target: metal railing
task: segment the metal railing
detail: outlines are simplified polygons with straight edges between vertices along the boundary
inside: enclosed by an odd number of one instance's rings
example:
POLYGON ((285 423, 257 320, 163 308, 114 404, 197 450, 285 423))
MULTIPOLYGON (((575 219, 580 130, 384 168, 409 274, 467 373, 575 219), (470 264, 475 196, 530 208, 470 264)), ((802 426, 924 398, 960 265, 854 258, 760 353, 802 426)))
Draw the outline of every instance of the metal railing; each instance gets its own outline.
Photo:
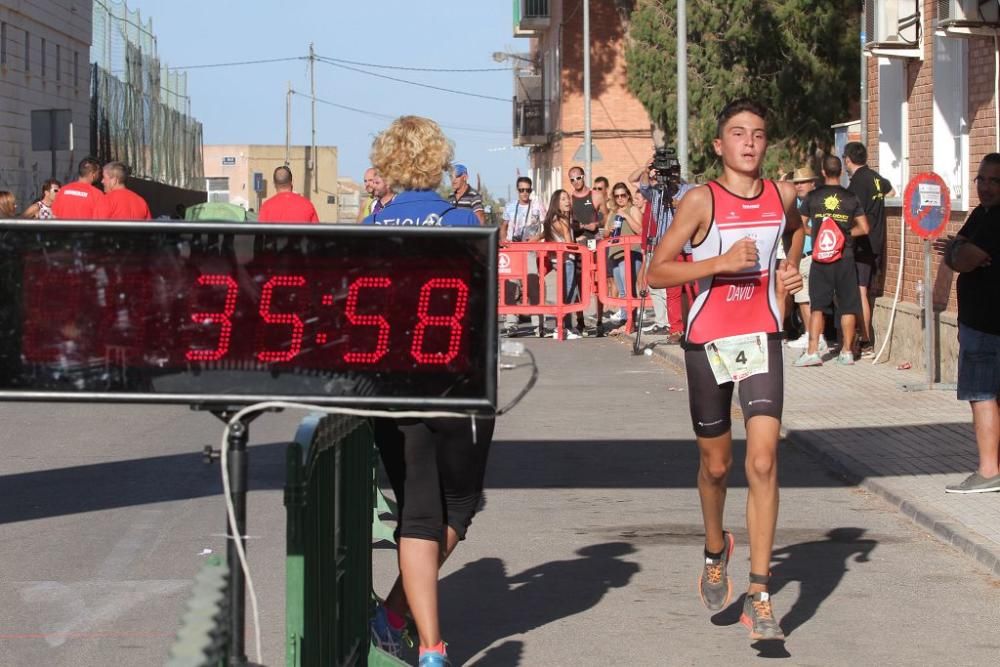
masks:
POLYGON ((514 99, 514 138, 518 139, 530 137, 537 138, 546 136, 545 123, 545 103, 541 101, 521 101, 514 99))
POLYGON ((287 483, 284 496, 287 513, 286 608, 286 666, 366 665, 370 642, 368 626, 371 585, 371 548, 373 489, 373 436, 369 421, 352 417, 329 416, 307 418, 287 451, 287 483))
POLYGON ((549 11, 549 4, 548 0, 521 0, 522 8, 522 18, 547 18, 550 16, 549 11))

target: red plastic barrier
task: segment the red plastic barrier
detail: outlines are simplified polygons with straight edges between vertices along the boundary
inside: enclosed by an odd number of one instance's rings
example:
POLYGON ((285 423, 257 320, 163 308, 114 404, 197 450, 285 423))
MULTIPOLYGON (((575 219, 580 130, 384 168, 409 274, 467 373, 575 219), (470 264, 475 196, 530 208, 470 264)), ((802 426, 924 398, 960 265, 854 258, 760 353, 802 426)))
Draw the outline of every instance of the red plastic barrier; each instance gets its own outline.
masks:
POLYGON ((634 330, 633 311, 639 308, 641 303, 641 297, 632 295, 632 286, 635 285, 636 276, 630 254, 634 251, 642 252, 642 246, 641 235, 629 235, 614 238, 604 239, 598 242, 595 252, 596 266, 597 296, 599 301, 607 307, 616 309, 621 308, 625 309, 626 315, 626 330, 630 332, 634 330), (609 276, 608 268, 611 263, 609 253, 612 248, 622 248, 624 252, 623 261, 625 272, 626 295, 615 297, 610 296, 610 287, 613 283, 613 277, 609 276))
POLYGON ((521 242, 501 246, 498 259, 499 299, 498 314, 553 316, 556 320, 556 338, 561 340, 565 338, 563 319, 566 315, 585 310, 593 294, 594 282, 591 277, 594 271, 592 254, 585 246, 574 243, 547 242, 533 243, 521 242), (568 303, 563 301, 564 262, 567 255, 578 257, 577 271, 580 278, 580 300, 568 303), (524 287, 520 303, 506 304, 507 285, 508 281, 519 281, 524 287), (538 304, 527 303, 529 278, 537 274, 539 286, 538 304), (552 271, 556 273, 555 293, 546 298, 545 276, 552 271), (549 299, 554 303, 546 303, 549 299))

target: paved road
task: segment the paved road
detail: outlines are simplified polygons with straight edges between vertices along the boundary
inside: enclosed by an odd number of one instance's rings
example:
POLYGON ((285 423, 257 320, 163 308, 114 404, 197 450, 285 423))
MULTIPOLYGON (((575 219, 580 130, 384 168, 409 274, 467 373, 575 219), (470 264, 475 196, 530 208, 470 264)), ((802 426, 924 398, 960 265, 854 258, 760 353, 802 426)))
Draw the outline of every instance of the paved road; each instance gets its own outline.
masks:
MULTIPOLYGON (((972 561, 926 535, 877 498, 838 482, 811 460, 789 448, 782 455, 783 506, 774 573, 778 586, 776 605, 789 638, 782 651, 751 645, 733 607, 713 616, 701 608, 695 589, 702 541, 694 478, 696 464, 686 407, 683 377, 659 358, 634 358, 614 342, 587 339, 569 342, 529 341, 541 364, 541 381, 521 406, 500 421, 490 467, 486 507, 443 575, 444 627, 456 664, 515 665, 633 664, 662 665, 708 664, 715 657, 743 662, 763 653, 795 665, 868 664, 991 664, 1000 651, 1000 584, 972 561)), ((222 550, 218 469, 201 465, 197 451, 218 439, 220 430, 211 417, 176 408, 1 405, 4 456, 0 465, 0 564, 0 665, 153 665, 162 662, 203 549, 222 550)), ((283 589, 283 442, 293 434, 296 415, 270 415, 252 426, 251 556, 262 602, 266 663, 281 665, 283 589)), ((742 527, 743 481, 737 474, 730 497, 729 523, 739 540, 733 571, 738 583, 747 577, 746 540, 742 527)), ((389 581, 393 552, 376 552, 377 587, 383 592, 389 581)), ((502 394, 510 397, 526 375, 521 370, 502 373, 502 394)))

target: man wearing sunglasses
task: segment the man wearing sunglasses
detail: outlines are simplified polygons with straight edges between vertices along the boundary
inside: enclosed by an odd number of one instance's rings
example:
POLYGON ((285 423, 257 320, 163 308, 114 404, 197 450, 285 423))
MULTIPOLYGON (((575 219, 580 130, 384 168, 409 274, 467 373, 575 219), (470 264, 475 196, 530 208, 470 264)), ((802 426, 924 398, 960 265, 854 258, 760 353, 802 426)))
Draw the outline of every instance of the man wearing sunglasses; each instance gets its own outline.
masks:
MULTIPOLYGON (((504 243, 528 242, 540 240, 542 233, 542 222, 545 216, 545 207, 537 200, 532 198, 532 179, 522 176, 517 179, 517 188, 518 196, 516 200, 507 204, 504 210, 502 222, 500 226, 500 237, 504 243)), ((524 286, 518 281, 505 281, 506 289, 505 298, 507 303, 521 303, 524 286)), ((537 269, 531 270, 538 264, 534 253, 530 253, 527 260, 530 272, 528 291, 530 300, 533 295, 537 303, 537 269)), ((519 316, 514 314, 506 314, 505 319, 504 335, 516 336, 518 332, 519 316)), ((532 325, 538 327, 538 316, 532 316, 532 325)))
POLYGON ((573 229, 578 241, 583 242, 596 239, 601 223, 598 212, 603 207, 604 199, 602 195, 593 191, 586 185, 583 169, 575 165, 569 171, 569 177, 571 188, 573 225, 573 229))

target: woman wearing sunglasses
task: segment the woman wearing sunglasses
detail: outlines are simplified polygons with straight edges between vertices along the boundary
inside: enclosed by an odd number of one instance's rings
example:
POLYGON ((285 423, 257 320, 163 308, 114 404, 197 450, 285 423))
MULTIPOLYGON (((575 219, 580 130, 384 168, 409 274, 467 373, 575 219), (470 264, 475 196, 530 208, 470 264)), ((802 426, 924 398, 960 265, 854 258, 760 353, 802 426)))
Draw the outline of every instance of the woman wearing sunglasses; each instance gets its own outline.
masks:
MULTIPOLYGON (((640 235, 642 227, 642 210, 633 200, 632 194, 625 182, 617 182, 612 189, 610 212, 605 225, 604 232, 605 238, 640 235)), ((632 265, 631 283, 626 290, 625 247, 619 246, 609 250, 609 262, 619 295, 624 298, 627 294, 635 295, 635 281, 641 269, 642 259, 641 252, 630 247, 629 254, 632 265)), ((609 318, 613 323, 619 324, 626 320, 627 313, 621 308, 609 318)), ((624 329, 618 328, 612 334, 624 333, 624 329)))

